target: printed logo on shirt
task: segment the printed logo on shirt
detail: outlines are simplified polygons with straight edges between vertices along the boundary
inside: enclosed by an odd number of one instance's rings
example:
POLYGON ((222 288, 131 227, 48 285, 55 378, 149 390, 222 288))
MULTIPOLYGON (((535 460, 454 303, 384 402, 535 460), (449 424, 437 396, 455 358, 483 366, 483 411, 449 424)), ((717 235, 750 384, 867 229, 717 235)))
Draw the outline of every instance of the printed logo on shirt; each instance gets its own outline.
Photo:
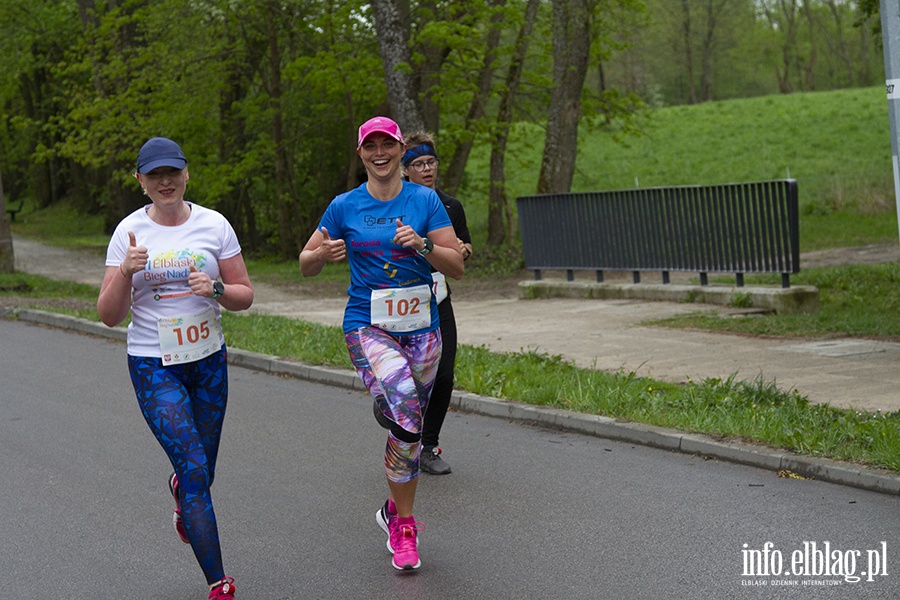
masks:
POLYGON ((377 240, 368 240, 364 241, 350 240, 351 251, 352 255, 357 258, 372 257, 382 258, 385 254, 385 250, 380 248, 381 242, 377 240))
POLYGON ((155 292, 153 298, 157 301, 179 297, 189 296, 193 293, 189 289, 185 290, 192 266, 200 271, 208 262, 206 256, 201 253, 197 254, 186 249, 182 250, 176 250, 172 249, 155 255, 149 260, 145 269, 141 275, 144 281, 149 283, 155 292))
POLYGON ((405 214, 400 214, 402 215, 383 217, 377 217, 373 215, 363 215, 363 221, 366 227, 374 227, 388 225, 395 225, 397 219, 404 221, 406 216, 405 214))

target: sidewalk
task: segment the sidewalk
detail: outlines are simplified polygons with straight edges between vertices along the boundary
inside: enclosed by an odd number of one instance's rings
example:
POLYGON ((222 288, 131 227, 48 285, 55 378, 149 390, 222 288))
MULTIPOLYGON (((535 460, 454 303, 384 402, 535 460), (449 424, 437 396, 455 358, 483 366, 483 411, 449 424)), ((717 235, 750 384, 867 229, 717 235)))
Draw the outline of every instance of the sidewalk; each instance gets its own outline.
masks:
MULTIPOLYGON (((784 389, 794 387, 814 401, 885 412, 899 410, 896 387, 900 380, 897 369, 900 345, 858 340, 831 340, 827 342, 791 342, 641 326, 644 321, 697 310, 699 306, 666 302, 578 300, 566 299, 521 300, 500 294, 504 297, 467 300, 460 295, 453 299, 460 342, 501 352, 528 350, 562 356, 584 367, 626 371, 674 382, 710 377, 726 378, 735 373, 739 379, 753 379, 760 375, 784 389)), ((784 470, 809 478, 894 495, 900 494, 900 478, 892 473, 848 463, 799 455, 776 449, 719 440, 703 435, 500 400, 457 391, 451 401, 453 409, 499 418, 528 421, 581 433, 748 465, 780 473, 784 470)), ((16 270, 100 286, 103 270, 102 257, 53 248, 25 240, 14 240, 16 270)), ((328 325, 340 325, 344 298, 300 299, 277 288, 256 284, 253 312, 287 316, 328 325)), ((229 361, 237 366, 364 391, 353 370, 311 367, 233 348, 229 352, 229 361)), ((67 316, 39 311, 20 311, 19 319, 124 340, 125 330, 67 316)), ((705 307, 710 310, 730 311, 722 307, 705 307)))
MULTIPOLYGON (((696 381, 707 378, 754 380, 759 376, 785 390, 795 389, 813 402, 866 411, 894 412, 900 409, 900 344, 861 339, 793 340, 749 337, 699 331, 643 326, 643 322, 699 311, 736 312, 726 307, 658 301, 622 300, 553 299, 523 300, 507 297, 468 299, 461 293, 455 293, 453 301, 460 343, 503 352, 533 351, 562 356, 580 366, 611 371, 619 370, 670 382, 696 381)), ((33 241, 14 238, 15 270, 97 285, 102 281, 104 259, 48 246, 33 241)), ((277 288, 256 283, 252 312, 285 316, 328 325, 340 325, 345 297, 301 299, 277 288)))

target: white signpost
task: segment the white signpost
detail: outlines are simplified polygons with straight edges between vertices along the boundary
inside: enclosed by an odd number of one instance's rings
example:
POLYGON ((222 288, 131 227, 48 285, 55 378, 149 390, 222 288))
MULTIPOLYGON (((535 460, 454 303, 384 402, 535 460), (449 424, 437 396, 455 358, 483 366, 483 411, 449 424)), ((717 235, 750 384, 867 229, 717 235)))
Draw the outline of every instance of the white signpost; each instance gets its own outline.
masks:
POLYGON ((886 78, 886 88, 891 134, 893 172, 895 187, 895 198, 898 216, 898 222, 900 222, 900 163, 897 158, 900 153, 900 132, 897 121, 900 114, 900 0, 881 0, 880 7, 886 78))

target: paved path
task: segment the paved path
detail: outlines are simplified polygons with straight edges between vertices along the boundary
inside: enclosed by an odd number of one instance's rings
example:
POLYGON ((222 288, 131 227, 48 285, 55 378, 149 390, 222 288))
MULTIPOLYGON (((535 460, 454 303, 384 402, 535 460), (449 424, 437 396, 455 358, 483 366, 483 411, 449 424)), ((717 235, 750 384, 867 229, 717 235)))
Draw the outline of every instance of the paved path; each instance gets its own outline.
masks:
MULTIPOLYGON (((791 340, 762 338, 644 326, 646 321, 702 310, 724 311, 722 307, 653 301, 561 299, 523 300, 507 298, 468 300, 460 293, 453 300, 461 343, 507 353, 528 350, 566 357, 581 366, 624 371, 672 382, 734 376, 738 379, 774 381, 783 390, 795 389, 813 402, 870 411, 894 412, 900 409, 900 344, 859 339, 791 340)), ((103 270, 103 259, 15 238, 14 245, 16 270, 99 285, 103 270)), ((324 324, 339 325, 344 301, 343 297, 300 299, 274 287, 255 284, 255 301, 251 311, 288 316, 324 324)))
MULTIPOLYGON (((767 598, 831 600, 896 598, 900 497, 813 480, 782 478, 767 470, 503 419, 451 411, 445 426, 453 435, 453 475, 419 479, 415 517, 428 525, 421 533, 421 570, 413 577, 396 576, 374 515, 386 493, 381 455, 386 435, 371 417, 371 399, 363 392, 230 366, 229 404, 213 490, 226 572, 236 578, 238 600, 506 599, 599 600, 767 598), (809 553, 798 561, 792 557, 810 546, 840 551, 842 575, 819 576, 809 553), (762 552, 766 543, 785 558, 780 577, 762 576, 744 557, 762 552)), ((185 600, 206 598, 202 577, 188 546, 178 540, 171 525, 172 503, 166 484, 169 464, 140 415, 124 361, 124 346, 105 339, 0 319, 0 466, 2 470, 0 536, 1 598, 16 600, 105 600, 140 599, 185 600)))

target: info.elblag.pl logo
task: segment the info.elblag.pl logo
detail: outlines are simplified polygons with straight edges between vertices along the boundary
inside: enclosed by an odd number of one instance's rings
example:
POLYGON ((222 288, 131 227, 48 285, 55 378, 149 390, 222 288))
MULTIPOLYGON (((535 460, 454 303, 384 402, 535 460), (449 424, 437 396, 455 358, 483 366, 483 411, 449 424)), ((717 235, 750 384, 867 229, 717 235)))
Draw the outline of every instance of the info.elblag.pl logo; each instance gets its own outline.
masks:
POLYGON ((804 541, 800 547, 784 552, 776 548, 772 542, 768 541, 759 549, 753 549, 746 543, 742 545, 742 577, 751 579, 742 579, 742 585, 757 586, 832 586, 863 581, 872 582, 879 578, 888 576, 888 550, 886 541, 879 542, 874 549, 842 549, 832 546, 831 542, 804 541))

